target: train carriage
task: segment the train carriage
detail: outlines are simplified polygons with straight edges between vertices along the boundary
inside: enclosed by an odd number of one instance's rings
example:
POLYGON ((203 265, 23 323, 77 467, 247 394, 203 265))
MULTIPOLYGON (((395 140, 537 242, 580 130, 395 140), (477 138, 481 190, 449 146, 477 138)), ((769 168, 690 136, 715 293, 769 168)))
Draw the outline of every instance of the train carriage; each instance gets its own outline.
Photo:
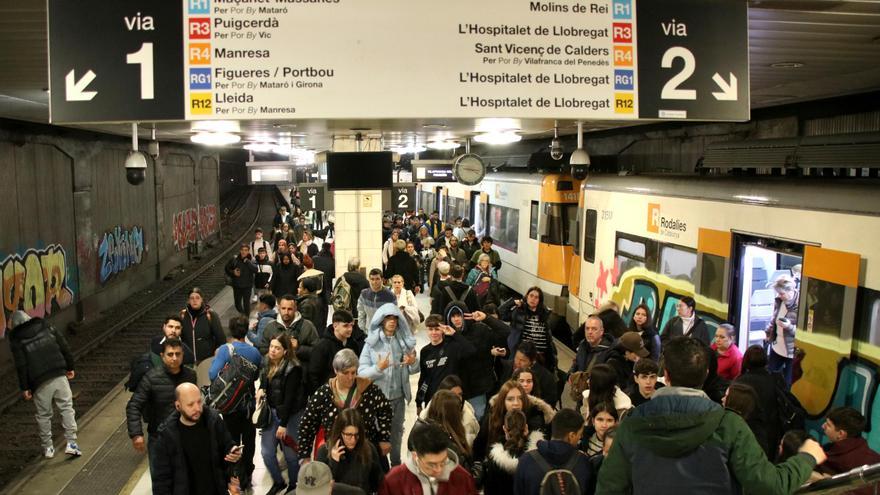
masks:
MULTIPOLYGON (((770 284, 784 274, 799 282, 797 347, 803 351, 802 375, 792 388, 814 420, 812 427, 821 434, 818 421, 831 407, 846 404, 858 409, 872 421, 880 420, 877 367, 880 363, 880 206, 876 182, 830 181, 785 178, 609 177, 598 176, 587 179, 582 186, 579 235, 574 264, 569 271, 571 295, 566 315, 572 325, 578 325, 604 301, 613 300, 620 305, 626 322, 637 304, 644 302, 651 308, 658 330, 676 314, 675 306, 682 296, 693 295, 697 312, 712 327, 730 321, 738 330, 737 345, 742 349, 763 342, 764 330, 771 320, 775 293, 770 284)), ((880 432, 869 437, 872 448, 880 448, 880 432)))

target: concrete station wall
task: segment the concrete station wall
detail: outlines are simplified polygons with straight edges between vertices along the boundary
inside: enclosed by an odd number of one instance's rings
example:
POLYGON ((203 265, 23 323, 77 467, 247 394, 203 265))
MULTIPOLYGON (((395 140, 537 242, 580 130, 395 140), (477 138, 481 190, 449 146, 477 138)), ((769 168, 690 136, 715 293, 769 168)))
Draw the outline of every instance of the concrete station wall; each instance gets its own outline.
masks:
MULTIPOLYGON (((216 155, 196 147, 162 143, 158 158, 149 157, 145 183, 133 187, 126 180, 123 166, 131 140, 121 137, 12 121, 0 120, 0 306, 0 339, 4 339, 11 325, 11 313, 20 308, 35 316, 46 317, 62 329, 71 322, 89 318, 157 280, 187 259, 187 245, 214 238, 219 229, 219 160, 216 155)), ((0 366, 9 359, 8 346, 0 344, 0 366)))

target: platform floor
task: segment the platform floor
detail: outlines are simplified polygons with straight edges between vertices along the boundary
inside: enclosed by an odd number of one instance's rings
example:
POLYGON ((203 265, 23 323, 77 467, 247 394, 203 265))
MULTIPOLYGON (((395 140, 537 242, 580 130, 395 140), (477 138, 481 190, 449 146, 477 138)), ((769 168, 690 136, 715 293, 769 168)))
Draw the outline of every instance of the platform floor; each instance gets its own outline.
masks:
MULTIPOLYGON (((146 455, 135 452, 128 437, 125 418, 125 407, 132 393, 125 391, 121 382, 106 398, 79 422, 79 443, 84 455, 79 458, 70 458, 59 452, 52 460, 44 460, 24 470, 18 480, 9 485, 7 493, 43 495, 49 494, 92 495, 117 494, 146 495, 152 493, 146 455)), ((272 485, 271 479, 263 464, 259 449, 259 431, 254 462, 256 466, 253 478, 254 487, 249 493, 264 494, 272 485)), ((225 322, 236 313, 233 304, 231 288, 227 287, 210 301, 210 306, 221 315, 221 319, 225 322)), ((404 438, 416 419, 415 403, 407 405, 404 438)), ((421 295, 416 299, 424 315, 430 312, 430 302, 427 296, 421 295)), ((427 344, 427 337, 422 327, 416 334, 418 350, 427 344)), ((572 357, 569 353, 560 353, 560 368, 567 369, 572 357)), ((418 374, 411 378, 412 391, 417 389, 418 374)))

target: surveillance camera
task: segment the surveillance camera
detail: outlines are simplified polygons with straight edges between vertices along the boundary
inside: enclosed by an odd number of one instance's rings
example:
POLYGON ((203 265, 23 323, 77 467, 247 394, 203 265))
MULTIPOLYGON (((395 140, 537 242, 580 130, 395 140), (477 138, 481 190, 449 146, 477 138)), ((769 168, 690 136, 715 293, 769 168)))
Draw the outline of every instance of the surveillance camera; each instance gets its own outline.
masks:
POLYGON ((589 168, 591 163, 588 153, 582 148, 577 148, 572 154, 570 158, 571 174, 576 180, 583 180, 587 177, 589 168))
POLYGON ((144 182, 146 176, 147 162, 145 155, 139 151, 131 151, 125 161, 126 178, 130 185, 138 185, 144 182))
POLYGON ((551 158, 555 160, 561 160, 563 157, 564 151, 559 140, 555 138, 551 141, 550 150, 551 158))
POLYGON ((159 150, 159 142, 157 141, 150 141, 148 145, 148 151, 149 153, 154 159, 158 157, 160 153, 159 150))

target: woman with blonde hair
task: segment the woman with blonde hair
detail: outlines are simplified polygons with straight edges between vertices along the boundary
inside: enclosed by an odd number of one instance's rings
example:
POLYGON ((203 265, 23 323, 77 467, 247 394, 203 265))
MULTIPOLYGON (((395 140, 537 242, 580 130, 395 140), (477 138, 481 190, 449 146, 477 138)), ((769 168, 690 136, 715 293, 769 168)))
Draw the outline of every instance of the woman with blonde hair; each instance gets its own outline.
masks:
POLYGON ((403 276, 399 274, 396 274, 391 277, 391 291, 397 299, 397 305, 406 318, 410 328, 415 332, 416 328, 421 322, 415 296, 412 291, 405 288, 405 284, 403 276))

